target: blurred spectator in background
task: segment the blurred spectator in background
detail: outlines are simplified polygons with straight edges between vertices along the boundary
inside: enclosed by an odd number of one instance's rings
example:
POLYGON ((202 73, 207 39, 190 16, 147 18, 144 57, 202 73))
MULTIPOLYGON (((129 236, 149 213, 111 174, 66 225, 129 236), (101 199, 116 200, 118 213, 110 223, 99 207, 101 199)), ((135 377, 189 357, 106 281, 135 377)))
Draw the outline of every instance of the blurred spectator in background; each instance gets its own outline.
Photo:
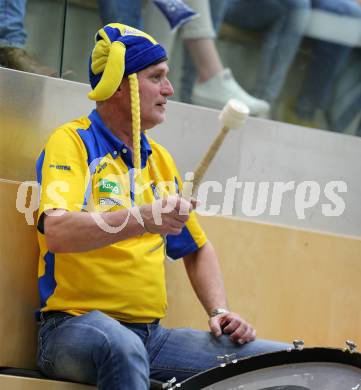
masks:
MULTIPOLYGON (((253 92, 256 97, 272 104, 279 95, 286 78, 289 68, 292 63, 302 39, 309 18, 310 0, 210 0, 213 22, 217 33, 223 21, 237 28, 259 30, 264 31, 264 40, 262 46, 261 58, 257 73, 256 84, 253 92)), ((190 62, 185 58, 185 69, 183 73, 182 92, 182 101, 190 101, 190 62)))
MULTIPOLYGON (((193 88, 192 101, 193 103, 215 108, 222 108, 230 98, 235 98, 240 100, 248 105, 253 115, 267 115, 269 110, 269 104, 248 94, 235 80, 230 70, 224 68, 218 52, 214 42, 215 34, 212 24, 210 12, 209 0, 186 0, 185 3, 199 13, 199 17, 188 22, 180 28, 180 34, 189 52, 195 67, 191 69, 194 74, 193 79, 197 78, 197 81, 193 88)), ((103 24, 114 22, 119 22, 138 27, 142 26, 141 12, 142 0, 127 1, 121 0, 98 0, 98 2, 103 24)), ((156 39, 162 42, 162 38, 158 36, 154 35, 156 39)), ((164 34, 169 34, 169 31, 164 31, 164 34)))
POLYGON ((350 55, 350 59, 344 67, 339 73, 335 81, 330 101, 327 107, 326 115, 328 128, 333 131, 344 133, 346 132, 361 136, 361 71, 361 51, 359 47, 357 50, 353 50, 350 55))
POLYGON ((51 76, 56 76, 56 71, 40 64, 24 50, 27 36, 24 26, 24 21, 26 4, 26 0, 0 0, 0 65, 17 70, 51 76))
MULTIPOLYGON (((215 29, 218 33, 220 25, 224 22, 236 28, 258 30, 262 31, 264 35, 261 53, 261 57, 257 72, 256 82, 253 92, 254 96, 271 104, 277 99, 284 84, 289 69, 296 55, 309 19, 311 5, 309 0, 210 0, 213 21, 215 29)), ((191 69, 189 61, 186 56, 182 85, 182 101, 190 101, 191 69)))
POLYGON ((102 24, 105 25, 110 23, 119 22, 142 30, 142 8, 143 0, 98 0, 99 12, 102 20, 102 24))
MULTIPOLYGON (((300 95, 297 101, 295 109, 295 116, 288 118, 291 122, 313 127, 317 127, 315 121, 316 113, 320 111, 327 116, 330 105, 334 83, 340 71, 344 69, 347 62, 353 49, 351 46, 324 40, 312 39, 312 55, 300 95)), ((326 11, 346 17, 352 18, 361 24, 361 0, 312 0, 312 7, 318 10, 326 11)), ((354 102, 350 101, 348 110, 343 115, 345 119, 334 120, 336 128, 333 128, 333 124, 329 124, 331 128, 337 131, 342 131, 340 122, 345 123, 353 119, 350 117, 353 105, 357 105, 357 98, 354 102)), ((341 31, 335 31, 335 41, 337 41, 342 33, 341 31)), ((360 104, 357 109, 360 110, 361 106, 360 104)), ((352 99, 351 95, 347 95, 352 99)))
POLYGON ((231 0, 225 15, 225 22, 244 28, 263 30, 264 34, 260 62, 258 68, 254 93, 258 97, 272 104, 278 98, 287 76, 290 67, 296 55, 309 19, 310 11, 310 0, 231 0))
MULTIPOLYGON (((361 82, 359 81, 357 85, 355 85, 353 89, 350 89, 349 94, 345 96, 343 100, 347 100, 343 105, 343 109, 339 113, 335 110, 329 110, 327 117, 331 130, 338 132, 345 132, 345 130, 351 123, 356 117, 360 117, 361 109, 361 82)), ((355 134, 361 138, 361 117, 356 125, 355 134)))
POLYGON ((220 109, 224 106, 229 99, 234 98, 242 101, 249 106, 252 115, 267 116, 270 108, 268 103, 263 100, 255 98, 247 93, 238 83, 234 78, 230 69, 224 67, 219 56, 214 40, 216 37, 212 24, 209 0, 188 0, 185 2, 199 13, 201 18, 193 20, 185 25, 182 29, 181 34, 182 38, 196 68, 198 77, 197 81, 192 89, 192 103, 220 109), (202 29, 202 25, 208 27, 202 29))

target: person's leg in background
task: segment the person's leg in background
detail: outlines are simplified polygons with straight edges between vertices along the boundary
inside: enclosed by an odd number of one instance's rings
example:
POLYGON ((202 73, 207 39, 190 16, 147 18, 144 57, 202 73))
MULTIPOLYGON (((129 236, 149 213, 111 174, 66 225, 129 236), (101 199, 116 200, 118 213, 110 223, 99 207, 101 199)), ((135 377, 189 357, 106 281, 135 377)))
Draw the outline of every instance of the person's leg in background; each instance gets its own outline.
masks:
MULTIPOLYGON (((325 115, 327 122, 328 130, 344 133, 352 129, 350 127, 360 114, 361 100, 361 75, 360 71, 361 65, 361 54, 360 50, 353 50, 350 55, 349 61, 345 65, 338 74, 335 81, 329 103, 325 115)), ((355 129, 356 135, 359 135, 359 129, 355 129)))
POLYGON ((334 81, 339 72, 347 61, 353 48, 319 40, 314 40, 312 47, 312 54, 311 61, 308 67, 307 74, 302 86, 300 95, 297 100, 295 111, 298 118, 302 121, 309 121, 311 124, 315 117, 316 111, 319 110, 325 111, 327 107, 334 81))
MULTIPOLYGON (((361 99, 361 82, 360 77, 357 77, 358 80, 354 84, 350 85, 346 92, 336 98, 333 95, 333 100, 327 110, 326 115, 329 127, 329 130, 342 133, 347 129, 356 117, 360 115, 361 99)), ((361 120, 355 131, 355 135, 361 136, 361 120)), ((353 72, 359 74, 359 69, 352 69, 353 72)))
POLYGON ((0 0, 0 47, 13 47, 24 48, 26 44, 27 34, 25 30, 24 23, 26 4, 26 0, 0 0))
POLYGON ((10 68, 23 71, 28 72, 51 76, 55 76, 56 74, 55 70, 41 65, 30 56, 27 53, 24 49, 25 47, 27 36, 24 25, 24 21, 26 8, 26 0, 0 0, 0 65, 10 68))
POLYGON ((194 20, 187 23, 181 28, 181 36, 192 58, 198 75, 198 79, 201 83, 204 82, 214 75, 222 71, 223 67, 219 54, 214 44, 214 39, 216 35, 213 28, 208 0, 189 0, 185 2, 201 15, 194 20))
POLYGON ((110 23, 122 23, 145 31, 155 38, 167 51, 170 56, 173 45, 174 37, 174 33, 170 30, 169 23, 161 12, 158 7, 155 6, 151 0, 98 0, 99 12, 103 25, 110 23))
MULTIPOLYGON (((309 121, 311 124, 318 109, 325 113, 329 105, 335 81, 340 71, 343 71, 352 51, 352 47, 337 43, 318 40, 314 40, 312 50, 312 58, 307 70, 307 74, 300 94, 296 104, 296 118, 302 121, 309 121)), ((359 23, 361 22, 361 5, 355 0, 313 0, 313 7, 318 10, 328 11, 343 16, 352 18, 359 23)))
MULTIPOLYGON (((230 70, 224 68, 214 41, 216 35, 212 25, 210 11, 210 5, 208 0, 189 0, 185 2, 200 14, 200 19, 196 19, 184 25, 181 30, 181 36, 184 41, 196 70, 198 78, 197 82, 192 90, 192 102, 198 104, 216 108, 222 108, 230 98, 239 99, 249 106, 252 115, 267 115, 270 106, 265 102, 255 98, 242 89, 240 85, 235 81, 230 70)), ((190 77, 183 77, 182 82, 182 90, 181 97, 183 101, 189 101, 189 95, 193 79, 190 77)), ((183 74, 188 75, 193 72, 189 64, 189 60, 186 56, 186 64, 183 70, 183 74)), ((224 4, 220 10, 221 21, 224 4)))
POLYGON ((311 5, 309 0, 279 0, 278 2, 282 7, 282 11, 280 17, 275 21, 265 37, 265 41, 262 50, 262 56, 257 78, 255 95, 272 103, 277 99, 285 82, 289 70, 297 53, 303 37, 309 18, 311 5))
MULTIPOLYGON (((345 107, 345 109, 339 117, 333 118, 333 121, 329 121, 331 127, 330 128, 331 131, 341 132, 345 132, 345 130, 356 117, 356 116, 360 114, 361 100, 361 86, 359 83, 357 86, 358 93, 356 96, 353 92, 353 99, 350 104, 345 107)), ((355 134, 361 138, 361 119, 356 127, 355 134)))
POLYGON ((125 24, 137 28, 142 29, 142 6, 143 0, 98 0, 99 11, 102 22, 104 25, 116 22, 125 24))
POLYGON ((256 84, 254 91, 254 95, 272 104, 278 97, 284 84, 289 69, 297 53, 300 44, 309 18, 310 10, 310 0, 232 0, 231 4, 227 11, 225 18, 226 22, 237 27, 255 29, 264 31, 264 40, 262 46, 261 57, 257 72, 256 84))

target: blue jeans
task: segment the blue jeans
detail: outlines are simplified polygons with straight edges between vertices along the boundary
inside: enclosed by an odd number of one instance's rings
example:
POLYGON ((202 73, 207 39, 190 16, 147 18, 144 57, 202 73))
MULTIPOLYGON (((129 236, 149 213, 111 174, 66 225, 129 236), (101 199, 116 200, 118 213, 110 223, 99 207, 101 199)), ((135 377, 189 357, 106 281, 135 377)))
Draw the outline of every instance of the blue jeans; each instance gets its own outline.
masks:
POLYGON ((225 21, 233 26, 249 29, 264 31, 264 38, 262 46, 260 63, 258 67, 255 87, 253 93, 257 97, 272 103, 279 95, 283 86, 290 67, 296 55, 304 33, 309 18, 311 5, 309 0, 231 0, 225 16, 225 21))
MULTIPOLYGON (((361 86, 359 83, 358 88, 358 93, 342 113, 342 114, 333 118, 331 112, 328 116, 328 120, 332 130, 338 132, 343 132, 344 130, 359 113, 361 105, 361 86)), ((361 137, 361 119, 356 128, 355 135, 361 137)))
MULTIPOLYGON (((357 89, 359 89, 359 93, 354 99, 339 116, 332 116, 332 112, 327 115, 328 122, 332 131, 339 132, 343 132, 355 117, 359 114, 361 105, 361 86, 357 89)), ((361 137, 361 119, 356 128, 355 135, 361 137)))
MULTIPOLYGON (((307 73, 300 95, 296 104, 296 112, 299 117, 306 120, 313 120, 317 109, 326 111, 330 103, 330 99, 335 81, 341 70, 343 70, 351 54, 352 47, 315 39, 313 40, 312 57, 308 68, 307 73)), ((313 0, 313 8, 326 11, 341 15, 358 18, 361 23, 361 6, 354 0, 313 0)))
POLYGON ((0 47, 13 47, 24 48, 27 36, 24 26, 25 9, 26 5, 26 0, 0 0, 0 47))
POLYGON ((98 0, 99 10, 103 25, 116 22, 126 24, 133 27, 141 29, 142 27, 142 20, 141 16, 142 6, 142 0, 98 0))
MULTIPOLYGON (((262 46, 261 59, 258 67, 254 95, 269 102, 273 102, 279 95, 285 81, 289 68, 292 63, 302 39, 309 17, 311 4, 309 0, 210 0, 214 26, 217 31, 223 20, 237 28, 241 28, 264 31, 265 36, 262 46)), ((189 64, 190 60, 187 56, 184 61, 181 96, 182 101, 189 102, 194 78, 188 74, 194 73, 189 64)))
POLYGON ((97 385, 99 390, 144 390, 149 388, 149 377, 164 382, 175 376, 179 382, 195 374, 218 365, 217 355, 222 355, 236 353, 238 358, 289 348, 287 344, 263 340, 257 340, 241 346, 233 343, 224 335, 219 338, 213 337, 210 332, 195 330, 187 328, 167 329, 157 323, 149 324, 137 324, 121 323, 98 311, 94 311, 78 317, 65 314, 42 321, 39 332, 38 349, 38 365, 41 371, 49 377, 97 385))
MULTIPOLYGON (((326 115, 330 131, 343 132, 350 124, 360 112, 361 102, 361 78, 359 70, 361 66, 361 53, 357 51, 352 53, 350 61, 347 68, 347 72, 342 72, 336 81, 335 88, 332 95, 332 99, 329 106, 326 111, 326 115)), ((361 136, 361 120, 356 130, 356 135, 361 136)))

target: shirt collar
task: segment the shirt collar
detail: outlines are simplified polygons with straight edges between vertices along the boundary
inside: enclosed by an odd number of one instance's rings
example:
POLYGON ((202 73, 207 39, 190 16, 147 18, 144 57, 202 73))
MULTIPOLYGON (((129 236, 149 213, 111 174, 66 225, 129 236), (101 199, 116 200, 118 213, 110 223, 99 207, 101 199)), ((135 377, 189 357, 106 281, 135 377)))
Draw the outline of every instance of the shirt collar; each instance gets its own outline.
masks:
MULTIPOLYGON (((96 109, 94 109, 89 116, 91 123, 95 125, 96 132, 100 133, 105 143, 106 149, 115 159, 125 147, 129 152, 122 156, 129 167, 130 163, 132 166, 132 153, 123 141, 113 134, 109 128, 105 125, 102 119, 96 109)), ((141 158, 142 168, 144 168, 149 157, 152 153, 152 149, 147 138, 143 132, 141 134, 141 158)))

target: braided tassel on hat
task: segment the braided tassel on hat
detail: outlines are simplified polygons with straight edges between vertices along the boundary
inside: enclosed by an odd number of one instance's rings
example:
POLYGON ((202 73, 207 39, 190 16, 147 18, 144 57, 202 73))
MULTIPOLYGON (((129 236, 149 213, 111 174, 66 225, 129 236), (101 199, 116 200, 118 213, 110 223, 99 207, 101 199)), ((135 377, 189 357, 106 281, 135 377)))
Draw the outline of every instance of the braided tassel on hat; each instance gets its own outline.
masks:
MULTIPOLYGON (((109 98, 115 93, 125 76, 129 79, 131 103, 133 148, 133 157, 135 192, 135 203, 139 205, 145 203, 140 189, 141 179, 141 153, 140 134, 141 130, 140 103, 137 72, 155 63, 167 58, 166 52, 163 47, 156 42, 151 36, 141 31, 131 27, 117 23, 112 23, 99 30, 95 37, 95 46, 92 52, 89 63, 89 76, 92 90, 88 95, 89 98, 96 101, 103 101, 109 98)), ((149 155, 149 161, 156 184, 161 183, 161 178, 153 157, 149 155)), ((167 196, 167 191, 162 187, 162 197, 167 196)))

